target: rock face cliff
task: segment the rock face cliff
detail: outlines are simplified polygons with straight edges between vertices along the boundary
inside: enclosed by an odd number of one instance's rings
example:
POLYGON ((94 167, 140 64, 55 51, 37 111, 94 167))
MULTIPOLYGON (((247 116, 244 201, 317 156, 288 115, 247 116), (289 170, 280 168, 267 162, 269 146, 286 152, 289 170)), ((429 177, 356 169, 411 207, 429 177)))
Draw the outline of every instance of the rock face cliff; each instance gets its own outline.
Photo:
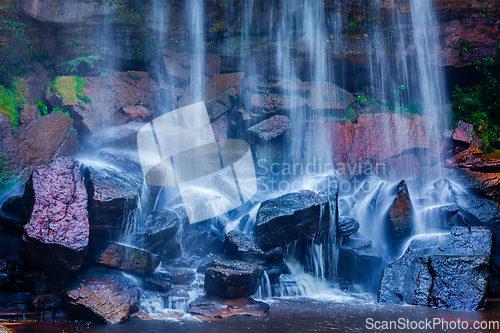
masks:
MULTIPOLYGON (((173 43, 181 50, 190 33, 184 19, 187 14, 186 5, 183 1, 171 1, 166 5, 159 5, 153 1, 118 0, 109 4, 98 1, 76 0, 69 4, 62 0, 37 1, 21 0, 19 6, 19 19, 26 22, 31 39, 37 50, 51 55, 78 56, 99 53, 107 55, 121 55, 124 59, 146 63, 152 60, 161 43, 173 43), (100 36, 100 41, 96 43, 95 36, 100 36), (111 38, 106 38, 106 32, 110 34, 111 38)), ((441 65, 460 67, 470 65, 479 58, 493 56, 498 40, 499 2, 491 0, 435 0, 441 42, 441 51, 444 61, 441 65)), ((386 1, 330 0, 324 1, 325 15, 329 21, 339 20, 343 28, 337 36, 332 35, 326 46, 341 45, 329 51, 329 56, 360 64, 364 63, 371 51, 369 47, 374 32, 371 28, 375 24, 387 25, 391 21, 394 10, 410 19, 413 9, 408 0, 386 1)), ((222 47, 244 33, 249 33, 248 41, 255 51, 264 55, 273 48, 272 42, 262 43, 261 35, 272 33, 272 27, 264 22, 246 27, 241 19, 251 11, 254 17, 265 18, 271 8, 278 19, 290 14, 290 8, 283 8, 278 1, 257 1, 252 8, 245 1, 235 2, 224 6, 218 1, 205 1, 204 6, 204 28, 206 43, 211 53, 227 56, 235 56, 236 49, 222 47)), ((387 27, 383 33, 391 34, 398 30, 387 27)), ((413 41, 409 40, 407 51, 411 55, 413 41)), ((408 20, 404 19, 397 24, 405 25, 408 20)), ((300 52, 301 44, 299 40, 296 47, 300 52)))

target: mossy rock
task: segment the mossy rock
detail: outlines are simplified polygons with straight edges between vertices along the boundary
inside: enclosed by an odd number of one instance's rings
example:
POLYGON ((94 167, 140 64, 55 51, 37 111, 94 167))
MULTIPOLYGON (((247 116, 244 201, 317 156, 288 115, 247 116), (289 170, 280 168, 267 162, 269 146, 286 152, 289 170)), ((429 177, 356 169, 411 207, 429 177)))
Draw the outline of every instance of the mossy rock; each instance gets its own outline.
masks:
POLYGON ((4 86, 0 85, 0 111, 9 117, 11 121, 12 125, 14 129, 18 127, 19 123, 19 110, 18 112, 19 104, 13 91, 5 88, 4 86))
MULTIPOLYGON (((84 91, 84 87, 87 82, 81 78, 76 76, 60 76, 55 78, 48 88, 48 92, 56 95, 60 101, 60 103, 50 103, 53 104, 60 104, 58 105, 53 105, 53 107, 58 107, 64 105, 79 105, 83 107, 85 106, 84 102, 90 101, 85 98, 84 91)), ((49 98, 49 102, 53 100, 52 98, 49 98)))
POLYGON ((81 76, 85 77, 92 76, 97 76, 101 75, 104 64, 104 60, 102 56, 85 56, 87 57, 82 57, 66 62, 61 63, 56 66, 56 71, 58 75, 65 76, 81 76))

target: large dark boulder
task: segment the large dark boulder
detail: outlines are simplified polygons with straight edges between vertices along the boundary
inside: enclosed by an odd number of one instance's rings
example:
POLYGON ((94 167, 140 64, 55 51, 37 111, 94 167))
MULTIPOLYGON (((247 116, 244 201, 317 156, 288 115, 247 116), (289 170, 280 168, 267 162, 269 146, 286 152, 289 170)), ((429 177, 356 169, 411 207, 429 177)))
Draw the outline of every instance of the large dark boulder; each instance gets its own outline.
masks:
POLYGON ((62 157, 49 164, 37 167, 27 184, 24 196, 24 201, 31 211, 31 216, 29 221, 24 227, 23 243, 21 249, 21 254, 25 261, 46 270, 79 270, 89 242, 89 223, 87 209, 87 194, 79 168, 79 163, 70 157, 62 157))
POLYGON ((212 318, 220 318, 224 319, 237 316, 248 316, 261 317, 267 314, 269 310, 269 305, 263 302, 254 300, 250 298, 222 299, 209 296, 200 296, 192 302, 189 305, 188 313, 194 315, 212 318))
MULTIPOLYGON (((303 190, 298 192, 289 193, 276 198, 263 201, 257 213, 256 229, 255 230, 257 245, 263 250, 267 250, 277 247, 283 247, 300 238, 313 238, 317 233, 326 232, 330 229, 330 213, 329 197, 320 195, 315 192, 307 190, 303 190)), ((337 200, 335 196, 335 209, 337 200)), ((337 215, 336 210, 333 214, 337 215)))
POLYGON ((481 308, 485 299, 488 282, 490 275, 490 259, 492 243, 492 234, 488 229, 481 227, 476 228, 456 227, 448 234, 422 235, 412 240, 404 255, 387 266, 384 270, 379 291, 379 302, 390 304, 409 304, 451 309, 471 310, 481 308))
POLYGON ((153 212, 147 216, 140 227, 141 232, 140 235, 141 240, 145 247, 155 252, 163 245, 174 237, 181 225, 181 220, 177 213, 169 210, 162 209, 162 210, 153 212))
POLYGON ((210 266, 205 272, 205 289, 208 294, 216 297, 229 298, 236 298, 247 297, 256 293, 260 285, 265 270, 259 266, 239 261, 227 261, 219 259, 214 259, 210 266))
POLYGON ((381 276, 384 253, 382 249, 360 233, 355 233, 344 240, 339 246, 337 264, 336 269, 341 288, 347 288, 354 284, 359 284, 370 290, 376 291, 381 276))
POLYGON ((108 267, 121 270, 142 276, 147 276, 151 274, 159 264, 159 258, 155 255, 145 250, 123 244, 115 243, 111 243, 101 255, 97 262, 108 267))
POLYGON ((389 208, 387 215, 389 234, 394 246, 396 249, 400 247, 405 239, 410 236, 413 228, 413 222, 415 213, 406 182, 402 179, 399 184, 393 189, 396 196, 389 208))
POLYGON ((254 260, 261 261, 265 261, 266 259, 264 252, 251 241, 249 236, 240 231, 232 230, 226 234, 224 243, 224 247, 227 253, 232 257, 239 260, 246 261, 254 260))
POLYGON ((101 250, 103 246, 106 246, 113 233, 118 232, 122 226, 122 220, 130 210, 135 207, 141 191, 143 181, 142 174, 138 172, 125 172, 119 169, 110 166, 88 165, 82 165, 83 173, 85 180, 85 184, 89 198, 88 202, 90 229, 90 248, 94 250, 101 250))
POLYGON ((108 324, 115 324, 120 323, 127 319, 131 308, 138 302, 139 294, 139 289, 127 278, 119 272, 110 270, 103 268, 95 268, 85 272, 78 280, 65 291, 65 301, 67 306, 74 311, 92 319, 97 319, 108 324))

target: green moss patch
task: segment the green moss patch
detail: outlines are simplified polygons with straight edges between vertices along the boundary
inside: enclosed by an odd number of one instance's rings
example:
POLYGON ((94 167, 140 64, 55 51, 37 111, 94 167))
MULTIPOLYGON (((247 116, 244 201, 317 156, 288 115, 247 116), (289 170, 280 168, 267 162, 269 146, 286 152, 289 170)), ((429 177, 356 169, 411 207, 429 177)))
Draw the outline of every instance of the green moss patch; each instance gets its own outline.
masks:
POLYGON ((6 89, 4 86, 0 85, 0 112, 5 113, 9 117, 14 128, 17 128, 19 124, 19 111, 18 113, 19 104, 14 93, 10 90, 6 89))
POLYGON ((53 82, 49 85, 49 91, 50 91, 59 95, 62 101, 62 105, 72 105, 81 104, 84 102, 78 96, 84 96, 84 89, 86 81, 76 76, 62 76, 55 78, 53 82))

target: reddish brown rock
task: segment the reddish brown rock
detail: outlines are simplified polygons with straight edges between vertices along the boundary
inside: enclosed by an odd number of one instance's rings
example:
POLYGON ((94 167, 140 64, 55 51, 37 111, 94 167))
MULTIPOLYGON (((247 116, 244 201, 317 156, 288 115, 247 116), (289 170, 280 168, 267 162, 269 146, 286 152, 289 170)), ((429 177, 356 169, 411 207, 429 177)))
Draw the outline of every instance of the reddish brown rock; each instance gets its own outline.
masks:
POLYGON ((291 128, 291 123, 290 119, 286 116, 282 115, 276 115, 257 124, 247 130, 255 134, 263 140, 268 141, 277 137, 281 135, 285 132, 291 128))
POLYGON ((102 166, 89 166, 85 165, 83 172, 85 183, 89 197, 88 202, 90 229, 90 251, 103 250, 99 247, 105 246, 110 239, 112 234, 119 231, 122 226, 121 222, 124 216, 135 206, 141 191, 143 179, 141 172, 131 170, 125 171, 114 168, 102 166))
MULTIPOLYGON (((194 63, 200 60, 200 54, 192 54, 185 52, 179 53, 166 49, 152 62, 149 72, 150 76, 158 82, 164 81, 171 84, 183 86, 188 85, 193 78, 192 68, 194 63)), ((213 76, 220 73, 222 59, 218 56, 213 54, 206 54, 202 66, 205 70, 204 74, 209 77, 213 76)))
POLYGON ((127 106, 121 108, 112 115, 116 123, 120 124, 125 123, 132 121, 139 121, 137 122, 149 121, 152 115, 151 111, 145 107, 141 105, 134 106, 127 106))
POLYGON ((466 123, 462 121, 459 121, 452 135, 452 138, 457 141, 468 143, 472 143, 473 131, 473 125, 471 124, 466 123))
POLYGON ((211 295, 224 298, 236 298, 247 297, 256 293, 260 284, 264 271, 262 267, 255 265, 239 261, 227 261, 218 259, 214 259, 210 266, 205 272, 205 282, 204 284, 206 292, 211 295))
POLYGON ((43 264, 42 268, 52 270, 79 270, 89 242, 89 225, 87 209, 87 194, 79 168, 79 163, 70 157, 62 157, 47 165, 40 166, 35 170, 27 185, 25 193, 25 201, 28 205, 33 202, 33 208, 29 222, 24 227, 24 233, 21 253, 25 260, 35 265, 43 264))
POLYGON ((101 255, 97 262, 108 267, 125 271, 131 273, 143 276, 147 276, 152 273, 159 263, 159 258, 155 255, 145 250, 123 244, 115 243, 111 243, 101 255))
POLYGON ((484 155, 480 149, 474 146, 473 146, 448 159, 446 162, 448 166, 462 169, 478 184, 481 189, 485 191, 492 200, 500 204, 500 154, 496 153, 484 155))
POLYGON ((2 161, 2 171, 0 174, 0 181, 5 182, 12 180, 22 182, 27 180, 35 168, 56 158, 66 155, 70 155, 77 152, 79 147, 77 132, 72 130, 72 122, 71 118, 61 112, 56 112, 49 115, 37 118, 26 125, 13 130, 8 117, 0 112, 0 158, 2 161))
MULTIPOLYGON (((118 72, 97 77, 87 77, 83 79, 87 82, 84 88, 84 95, 89 96, 92 102, 82 103, 77 103, 73 105, 66 105, 65 108, 71 110, 70 113, 74 121, 75 128, 82 134, 87 135, 96 132, 101 129, 109 127, 113 122, 113 114, 118 110, 123 107, 140 104, 154 110, 159 100, 158 89, 158 85, 148 76, 147 72, 133 71, 127 72, 118 72)), ((47 98, 53 107, 61 107, 63 102, 59 99, 50 98, 50 91, 47 98)))
POLYGON ((387 159, 400 154, 406 150, 414 148, 427 148, 431 146, 429 121, 418 115, 405 115, 392 112, 375 114, 360 114, 355 125, 349 121, 344 124, 331 121, 310 122, 306 138, 306 146, 313 149, 317 135, 324 135, 331 138, 332 157, 336 163, 341 163, 352 168, 352 172, 345 171, 351 177, 362 173, 363 169, 358 167, 369 165, 375 170, 377 163, 382 163, 387 159))
POLYGON ((248 316, 261 317, 267 314, 269 310, 269 305, 263 302, 257 301, 250 298, 223 299, 207 296, 201 296, 190 303, 188 311, 189 314, 211 318, 220 318, 224 319, 237 316, 248 316))
POLYGON ((414 213, 414 209, 410 198, 408 189, 405 181, 403 180, 394 188, 396 197, 389 208, 388 213, 389 232, 395 246, 399 248, 404 240, 411 235, 413 225, 414 213))
POLYGON ((75 312, 79 312, 86 316, 99 319, 108 324, 117 324, 122 322, 127 319, 131 308, 138 302, 139 290, 136 286, 132 285, 128 279, 118 272, 101 268, 99 269, 92 269, 88 271, 65 292, 67 306, 75 312))
MULTIPOLYGON (((238 99, 241 94, 241 84, 245 74, 242 72, 235 72, 237 73, 223 74, 217 74, 205 83, 205 86, 201 96, 205 102, 208 113, 211 121, 213 121, 223 114, 234 108, 238 99)), ((187 87, 186 92, 178 102, 178 106, 182 107, 193 103, 198 102, 196 94, 199 88, 199 84, 194 82, 189 86, 187 87)))

